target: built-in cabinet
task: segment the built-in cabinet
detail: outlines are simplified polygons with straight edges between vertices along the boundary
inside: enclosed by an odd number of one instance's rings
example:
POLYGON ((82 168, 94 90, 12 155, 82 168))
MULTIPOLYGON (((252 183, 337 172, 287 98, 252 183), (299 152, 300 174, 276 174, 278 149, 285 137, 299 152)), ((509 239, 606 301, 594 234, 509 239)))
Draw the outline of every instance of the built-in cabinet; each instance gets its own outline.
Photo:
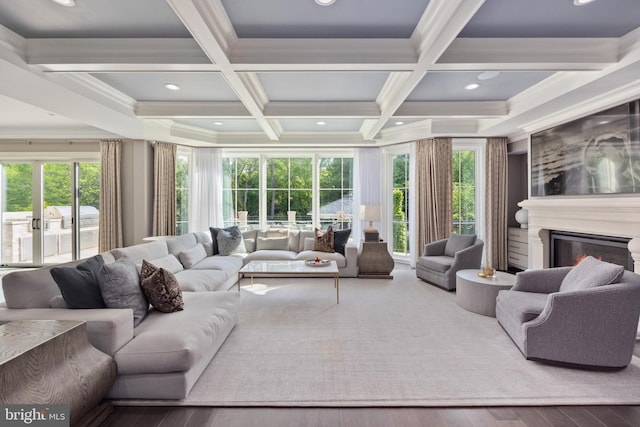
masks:
POLYGON ((508 227, 507 242, 508 263, 509 267, 513 267, 522 270, 526 270, 528 267, 528 240, 527 229, 511 227, 508 227))

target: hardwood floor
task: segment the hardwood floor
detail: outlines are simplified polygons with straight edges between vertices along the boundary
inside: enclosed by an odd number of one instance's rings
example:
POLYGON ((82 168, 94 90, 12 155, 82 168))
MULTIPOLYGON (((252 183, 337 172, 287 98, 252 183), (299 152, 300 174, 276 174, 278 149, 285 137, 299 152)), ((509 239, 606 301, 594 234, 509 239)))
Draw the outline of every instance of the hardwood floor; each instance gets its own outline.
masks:
POLYGON ((640 406, 588 406, 584 407, 567 406, 563 407, 506 407, 484 408, 216 408, 194 407, 116 407, 108 419, 100 425, 104 427, 219 427, 284 427, 291 426, 346 427, 411 427, 415 426, 442 427, 541 427, 560 426, 599 427, 606 426, 617 427, 636 426, 640 425, 640 406))

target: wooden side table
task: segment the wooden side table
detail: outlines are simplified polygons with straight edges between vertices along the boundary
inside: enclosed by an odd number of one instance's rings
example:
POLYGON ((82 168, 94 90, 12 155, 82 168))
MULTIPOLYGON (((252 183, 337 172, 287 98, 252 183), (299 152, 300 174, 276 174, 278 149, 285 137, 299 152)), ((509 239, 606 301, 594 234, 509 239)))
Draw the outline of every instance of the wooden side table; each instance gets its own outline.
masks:
POLYGON ((366 241, 362 243, 361 250, 358 257, 359 278, 378 278, 391 279, 394 277, 390 274, 394 267, 394 261, 388 251, 386 242, 379 242, 375 241, 371 242, 366 241))
POLYGON ((86 333, 86 323, 81 321, 28 320, 10 322, 0 326, 0 404, 60 404, 69 405, 71 425, 84 425, 87 420, 103 416, 104 411, 112 409, 109 404, 107 409, 96 410, 106 393, 111 388, 117 373, 116 365, 112 357, 98 350, 89 343, 86 333))

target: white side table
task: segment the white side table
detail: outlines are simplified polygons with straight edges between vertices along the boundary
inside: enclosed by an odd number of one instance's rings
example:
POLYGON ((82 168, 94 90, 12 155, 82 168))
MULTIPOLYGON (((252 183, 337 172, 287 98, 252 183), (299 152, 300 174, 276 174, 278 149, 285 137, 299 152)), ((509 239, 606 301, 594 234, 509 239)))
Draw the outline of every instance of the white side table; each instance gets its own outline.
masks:
POLYGON ((479 269, 470 269, 466 270, 461 270, 456 273, 456 303, 467 310, 490 317, 495 317, 496 302, 496 298, 500 290, 507 290, 511 288, 515 281, 515 276, 511 274, 498 271, 493 278, 484 278, 478 277, 479 269))

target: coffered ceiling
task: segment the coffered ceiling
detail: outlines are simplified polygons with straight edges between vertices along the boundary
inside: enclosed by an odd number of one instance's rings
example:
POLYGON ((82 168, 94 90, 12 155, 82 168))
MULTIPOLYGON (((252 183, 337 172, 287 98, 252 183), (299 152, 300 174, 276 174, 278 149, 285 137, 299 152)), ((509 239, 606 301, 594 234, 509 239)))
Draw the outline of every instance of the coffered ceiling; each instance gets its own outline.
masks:
POLYGON ((573 0, 338 0, 331 6, 321 6, 310 0, 76 0, 73 7, 60 6, 49 0, 0 1, 0 110, 0 139, 125 137, 139 139, 153 139, 196 146, 345 146, 382 145, 439 135, 524 137, 527 133, 640 97, 640 2, 636 0, 596 1, 576 7, 573 0), (179 90, 166 89, 167 83, 179 86, 179 90))

